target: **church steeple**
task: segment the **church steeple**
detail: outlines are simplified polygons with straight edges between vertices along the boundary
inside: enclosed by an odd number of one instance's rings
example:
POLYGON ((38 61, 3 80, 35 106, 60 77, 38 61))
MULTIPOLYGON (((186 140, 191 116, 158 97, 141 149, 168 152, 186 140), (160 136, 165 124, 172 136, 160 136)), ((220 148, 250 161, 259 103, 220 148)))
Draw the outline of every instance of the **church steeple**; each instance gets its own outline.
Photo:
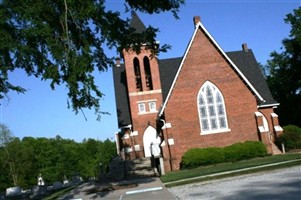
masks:
POLYGON ((130 27, 136 30, 134 31, 137 33, 141 33, 146 30, 146 28, 144 24, 139 17, 135 11, 132 11, 131 16, 132 14, 132 18, 130 22, 130 27))
MULTIPOLYGON (((152 53, 152 51, 146 44, 142 42, 140 47, 140 51, 138 52, 132 49, 124 49, 122 53, 123 53, 124 65, 126 80, 126 89, 128 94, 129 108, 131 117, 131 121, 132 131, 138 131, 139 135, 136 141, 142 145, 143 133, 148 125, 149 122, 154 126, 156 123, 157 114, 161 104, 162 104, 162 95, 160 75, 158 60, 152 53)), ((144 24, 135 12, 132 12, 132 18, 130 22, 130 27, 134 29, 136 33, 141 33, 146 30, 146 26, 144 24)))

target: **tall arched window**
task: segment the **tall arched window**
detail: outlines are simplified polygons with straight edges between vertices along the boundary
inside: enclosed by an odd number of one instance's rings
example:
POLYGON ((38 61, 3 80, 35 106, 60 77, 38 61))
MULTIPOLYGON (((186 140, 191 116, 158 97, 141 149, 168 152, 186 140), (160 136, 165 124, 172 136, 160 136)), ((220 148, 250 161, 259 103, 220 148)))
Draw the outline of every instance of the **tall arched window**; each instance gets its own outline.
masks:
POLYGON ((215 85, 208 81, 203 84, 203 85, 200 90, 198 96, 198 107, 200 122, 201 130, 201 134, 205 134, 216 133, 220 132, 229 131, 228 127, 227 120, 225 105, 223 97, 220 91, 215 85))
POLYGON ((149 58, 145 56, 143 60, 144 64, 145 77, 147 89, 149 90, 153 90, 152 78, 151 73, 149 58))
POLYGON ((134 65, 134 71, 135 75, 136 87, 137 91, 141 91, 143 90, 142 85, 141 77, 140 66, 139 61, 137 57, 135 57, 133 61, 134 65))

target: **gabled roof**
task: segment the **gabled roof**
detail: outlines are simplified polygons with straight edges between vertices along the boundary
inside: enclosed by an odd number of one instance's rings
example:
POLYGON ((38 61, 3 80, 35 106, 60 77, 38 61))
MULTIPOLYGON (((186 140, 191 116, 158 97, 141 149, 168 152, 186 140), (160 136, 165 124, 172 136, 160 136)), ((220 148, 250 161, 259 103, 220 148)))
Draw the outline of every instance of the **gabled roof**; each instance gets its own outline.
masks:
POLYGON ((256 90, 261 95, 264 100, 260 104, 259 102, 258 107, 275 106, 279 105, 273 98, 266 81, 259 67, 259 65, 251 49, 248 49, 248 52, 242 51, 226 52, 227 56, 232 60, 239 69, 249 81, 256 90))
POLYGON ((159 69, 160 75, 161 86, 162 92, 162 96, 164 102, 166 97, 167 97, 169 90, 171 87, 172 83, 180 65, 182 58, 183 57, 179 57, 177 58, 173 58, 158 60, 159 69))
MULTIPOLYGON (((201 29, 215 46, 219 51, 231 65, 233 68, 238 74, 242 79, 255 95, 256 96, 259 103, 259 105, 264 104, 265 100, 266 101, 253 85, 251 83, 238 67, 229 57, 218 44, 215 40, 207 30, 202 24, 200 21, 196 24, 196 27, 192 37, 186 50, 185 53, 175 77, 172 84, 171 88, 170 88, 166 98, 160 111, 159 110, 159 115, 160 117, 163 113, 167 103, 172 91, 177 79, 182 67, 188 53, 196 35, 198 30, 201 29)), ((256 64, 257 62, 255 58, 253 54, 254 59, 255 59, 256 64)), ((258 67, 258 64, 255 65, 258 67)))
POLYGON ((113 67, 113 77, 114 81, 115 97, 116 105, 117 109, 118 127, 123 127, 128 125, 131 124, 131 119, 128 93, 127 88, 127 84, 124 64, 123 64, 118 67, 113 67))
POLYGON ((146 30, 146 28, 144 24, 134 10, 133 12, 132 10, 132 18, 129 25, 131 28, 135 29, 136 34, 137 33, 141 33, 146 30))

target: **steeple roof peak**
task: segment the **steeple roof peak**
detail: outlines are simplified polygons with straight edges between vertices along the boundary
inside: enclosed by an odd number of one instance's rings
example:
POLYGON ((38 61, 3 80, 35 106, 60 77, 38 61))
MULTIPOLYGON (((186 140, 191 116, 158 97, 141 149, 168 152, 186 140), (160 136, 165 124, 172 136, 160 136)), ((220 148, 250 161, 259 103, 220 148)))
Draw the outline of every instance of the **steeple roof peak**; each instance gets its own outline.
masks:
POLYGON ((130 27, 136 30, 134 31, 137 33, 141 33, 146 30, 146 28, 144 24, 139 17, 135 11, 132 11, 131 16, 132 14, 132 18, 130 22, 130 27))

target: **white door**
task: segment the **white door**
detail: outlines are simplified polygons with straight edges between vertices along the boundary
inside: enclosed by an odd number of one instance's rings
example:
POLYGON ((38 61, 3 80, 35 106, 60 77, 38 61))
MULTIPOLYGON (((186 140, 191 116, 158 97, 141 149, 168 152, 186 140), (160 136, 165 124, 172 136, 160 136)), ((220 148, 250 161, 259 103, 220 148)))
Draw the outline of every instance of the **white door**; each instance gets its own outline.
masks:
POLYGON ((147 126, 149 127, 145 130, 143 137, 144 152, 145 156, 146 157, 151 157, 152 153, 155 157, 160 155, 160 149, 159 144, 160 146, 161 141, 160 137, 157 137, 156 129, 151 126, 147 126))

